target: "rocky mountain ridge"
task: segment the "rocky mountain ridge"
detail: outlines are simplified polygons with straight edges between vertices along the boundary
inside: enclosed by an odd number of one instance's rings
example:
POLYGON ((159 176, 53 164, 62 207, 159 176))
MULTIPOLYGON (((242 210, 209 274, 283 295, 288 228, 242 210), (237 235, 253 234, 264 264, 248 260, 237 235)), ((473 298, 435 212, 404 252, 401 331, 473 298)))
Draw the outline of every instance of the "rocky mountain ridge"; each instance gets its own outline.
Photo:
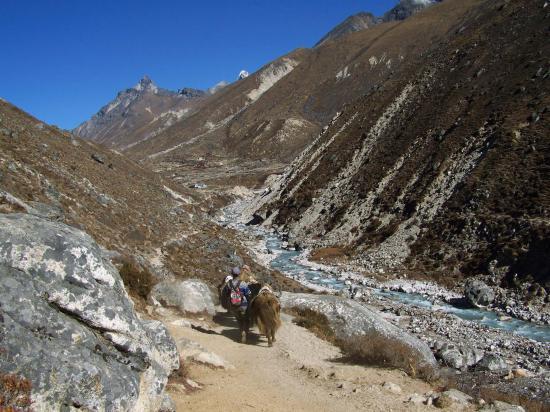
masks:
POLYGON ((115 99, 103 107, 92 118, 75 128, 72 132, 79 137, 92 140, 108 146, 120 148, 134 143, 138 140, 150 138, 181 119, 191 112, 194 108, 208 93, 201 90, 189 88, 182 88, 176 92, 158 87, 148 76, 144 76, 134 87, 126 89, 118 93, 115 99))
POLYGON ((371 12, 361 12, 348 17, 325 35, 316 43, 314 47, 318 47, 327 42, 335 40, 351 33, 368 29, 375 25, 383 22, 398 21, 404 20, 417 13, 427 7, 429 7, 444 0, 401 0, 398 4, 388 11, 381 17, 375 17, 371 12))
MULTIPOLYGON (((393 31, 398 22, 392 21, 337 38, 338 42, 326 42, 313 49, 298 49, 267 64, 255 73, 223 88, 219 93, 206 99, 166 129, 126 144, 115 143, 116 149, 125 151, 134 158, 153 162, 155 170, 163 170, 168 174, 184 175, 181 165, 187 163, 193 164, 199 159, 217 158, 259 161, 263 159, 280 162, 289 162, 344 104, 364 94, 381 83, 385 77, 393 75, 400 64, 410 56, 422 52, 459 21, 468 8, 468 3, 461 5, 455 3, 447 6, 448 21, 437 21, 438 13, 417 13, 412 18, 413 22, 393 31)), ((365 25, 354 26, 357 19, 353 18, 340 28, 348 34, 350 25, 358 29, 365 25)), ((368 26, 371 16, 365 13, 360 20, 368 26)), ((216 162, 206 160, 206 168, 216 168, 216 162)))

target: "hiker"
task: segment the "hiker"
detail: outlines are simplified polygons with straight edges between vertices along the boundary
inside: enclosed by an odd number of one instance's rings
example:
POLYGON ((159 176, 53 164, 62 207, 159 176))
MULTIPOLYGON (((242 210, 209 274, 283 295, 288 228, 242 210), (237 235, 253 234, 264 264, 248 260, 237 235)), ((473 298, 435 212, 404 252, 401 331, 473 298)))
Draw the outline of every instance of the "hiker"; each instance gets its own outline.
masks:
POLYGON ((231 272, 231 274, 225 276, 221 283, 217 286, 220 303, 224 309, 226 309, 229 314, 230 310, 230 304, 229 300, 230 296, 230 289, 229 282, 233 280, 233 277, 237 271, 240 273, 239 267, 234 267, 231 272))
POLYGON ((242 315, 246 312, 251 296, 251 292, 247 282, 243 279, 240 278, 241 274, 241 270, 237 267, 232 268, 232 279, 226 284, 229 289, 230 302, 231 308, 235 311, 239 311, 242 315))
POLYGON ((247 310, 251 299, 251 292, 247 283, 240 279, 241 271, 237 266, 232 269, 232 279, 226 284, 229 289, 229 311, 234 315, 238 322, 241 336, 241 342, 246 343, 246 336, 249 329, 249 322, 247 310))

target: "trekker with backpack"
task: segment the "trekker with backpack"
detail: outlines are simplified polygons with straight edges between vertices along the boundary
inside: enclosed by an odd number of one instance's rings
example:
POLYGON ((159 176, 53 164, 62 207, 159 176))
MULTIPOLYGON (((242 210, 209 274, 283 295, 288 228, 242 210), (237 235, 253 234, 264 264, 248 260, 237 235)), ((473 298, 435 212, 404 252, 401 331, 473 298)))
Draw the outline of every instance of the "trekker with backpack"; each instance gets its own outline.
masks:
POLYGON ((226 287, 229 289, 228 300, 229 311, 234 315, 238 322, 241 335, 241 342, 246 344, 246 337, 249 326, 249 322, 247 310, 251 297, 251 292, 247 283, 240 279, 241 270, 237 267, 232 268, 232 279, 228 281, 226 287))
POLYGON ((227 286, 229 289, 229 301, 231 309, 235 312, 237 311, 244 315, 248 307, 250 300, 251 296, 251 292, 247 282, 240 279, 241 271, 237 266, 232 269, 232 279, 228 281, 227 286))

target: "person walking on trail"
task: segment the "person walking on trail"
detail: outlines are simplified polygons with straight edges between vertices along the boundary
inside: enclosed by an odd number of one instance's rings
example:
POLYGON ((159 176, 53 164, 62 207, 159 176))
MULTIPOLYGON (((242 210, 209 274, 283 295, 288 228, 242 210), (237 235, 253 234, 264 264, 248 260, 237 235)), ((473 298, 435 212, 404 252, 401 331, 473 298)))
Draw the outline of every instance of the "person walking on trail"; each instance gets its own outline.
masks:
POLYGON ((251 296, 251 292, 248 283, 244 280, 240 278, 241 274, 241 270, 237 267, 232 268, 232 278, 227 284, 230 290, 230 300, 231 306, 235 312, 240 312, 241 315, 244 315, 248 307, 250 300, 251 296))
POLYGON ((232 274, 233 278, 228 282, 229 294, 229 310, 235 317, 238 322, 239 326, 242 343, 246 343, 247 335, 249 328, 248 306, 251 300, 251 291, 247 283, 240 278, 241 273, 240 268, 236 267, 232 269, 232 274))
POLYGON ((231 270, 231 274, 224 276, 224 277, 218 287, 217 286, 220 303, 223 308, 227 310, 228 314, 230 311, 230 300, 229 302, 230 294, 230 288, 229 283, 233 278, 233 272, 239 271, 239 268, 234 268, 231 270))

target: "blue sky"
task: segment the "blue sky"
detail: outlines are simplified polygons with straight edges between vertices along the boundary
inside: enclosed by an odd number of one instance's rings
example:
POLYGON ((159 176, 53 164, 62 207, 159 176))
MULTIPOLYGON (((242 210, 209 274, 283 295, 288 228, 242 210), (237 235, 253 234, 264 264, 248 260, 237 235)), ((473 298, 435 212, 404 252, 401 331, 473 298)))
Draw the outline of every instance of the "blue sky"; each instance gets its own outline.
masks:
POLYGON ((66 128, 72 128, 96 113, 99 108, 114 98, 118 91, 134 85, 144 74, 148 74, 160 87, 175 89, 184 87, 207 88, 222 80, 233 81, 242 68, 252 72, 268 62, 298 47, 310 47, 328 31, 348 16, 361 11, 370 11, 378 16, 399 2, 395 0, 275 0, 190 1, 94 0, 2 0, 0 8, 0 60, 0 96, 42 120, 66 128))

